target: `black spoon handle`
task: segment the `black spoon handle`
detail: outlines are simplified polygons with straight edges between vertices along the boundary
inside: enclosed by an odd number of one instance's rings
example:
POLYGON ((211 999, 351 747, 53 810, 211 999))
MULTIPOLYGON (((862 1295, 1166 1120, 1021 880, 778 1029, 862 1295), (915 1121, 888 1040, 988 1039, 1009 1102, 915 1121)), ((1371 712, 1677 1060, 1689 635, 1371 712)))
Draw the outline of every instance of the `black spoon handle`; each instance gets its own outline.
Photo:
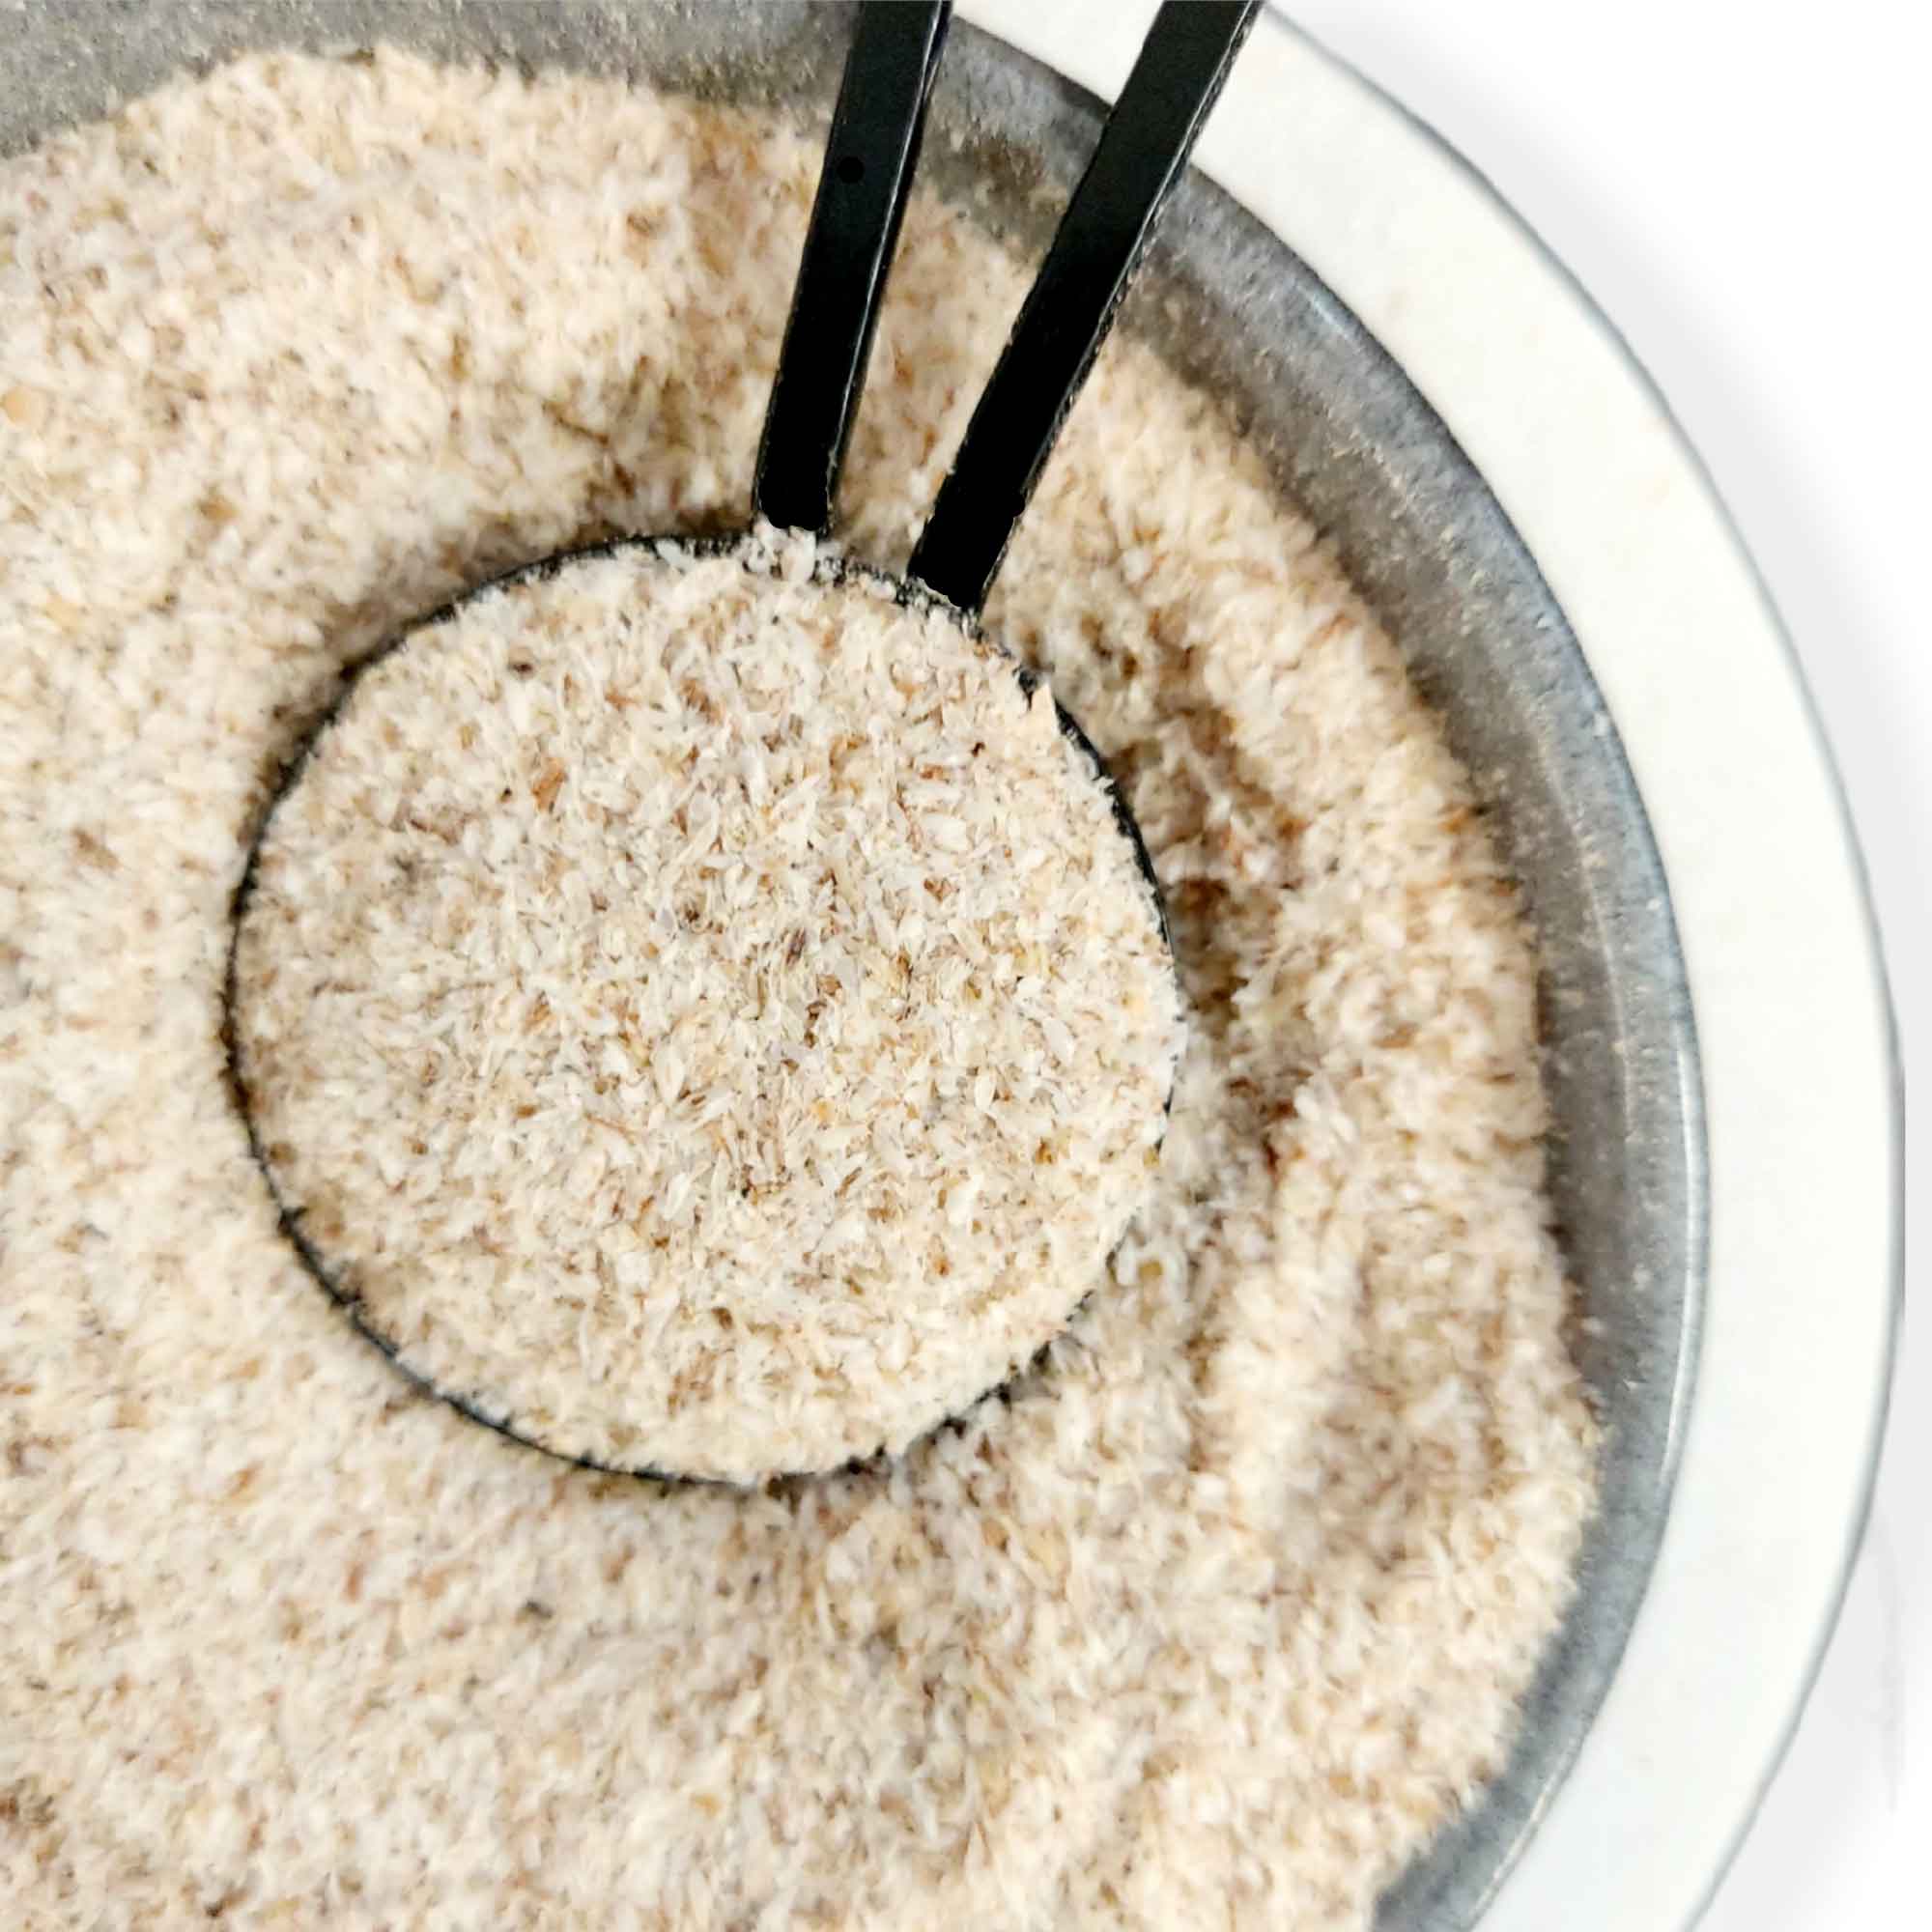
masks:
POLYGON ((1169 0, 1161 7, 1023 305, 912 555, 908 574, 965 611, 979 611, 1055 440, 1099 349, 1154 225, 1259 10, 1259 0, 1169 0))
POLYGON ((951 13, 951 0, 866 0, 860 11, 834 115, 760 444, 753 487, 754 512, 777 525, 823 533, 829 528, 839 474, 867 363, 876 319, 917 162, 927 101, 951 13))

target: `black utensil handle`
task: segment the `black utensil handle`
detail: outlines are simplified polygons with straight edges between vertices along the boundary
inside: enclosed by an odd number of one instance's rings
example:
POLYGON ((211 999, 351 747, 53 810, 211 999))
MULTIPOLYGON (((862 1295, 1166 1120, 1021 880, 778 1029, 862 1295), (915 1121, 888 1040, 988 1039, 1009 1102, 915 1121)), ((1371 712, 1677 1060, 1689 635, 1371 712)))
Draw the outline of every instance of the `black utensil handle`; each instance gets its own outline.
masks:
POLYGON ((1154 225, 1259 10, 1259 0, 1169 0, 1161 7, 1023 305, 912 555, 908 574, 966 612, 980 610, 1055 440, 1099 349, 1154 225))
POLYGON ((880 303, 917 162, 926 105, 951 13, 951 0, 865 0, 847 56, 762 435, 753 485, 754 512, 777 525, 823 533, 829 526, 846 445, 863 384, 880 303))

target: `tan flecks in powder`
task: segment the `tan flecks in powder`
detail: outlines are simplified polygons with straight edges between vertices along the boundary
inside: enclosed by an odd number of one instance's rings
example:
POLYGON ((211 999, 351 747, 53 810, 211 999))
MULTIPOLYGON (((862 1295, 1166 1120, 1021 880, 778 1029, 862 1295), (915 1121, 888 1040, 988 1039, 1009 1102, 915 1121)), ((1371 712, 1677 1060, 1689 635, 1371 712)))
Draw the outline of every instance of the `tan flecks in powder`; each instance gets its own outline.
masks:
MULTIPOLYGON (((0 1919, 36 1930, 82 1923, 569 1926, 1276 1926, 1362 1932, 1378 1890, 1507 1747, 1518 1698, 1561 1610, 1592 1483, 1591 1427, 1560 1337, 1568 1297, 1546 1220, 1530 948, 1468 788, 1385 636, 1213 406, 1125 339, 1103 354, 1003 573, 988 628, 1034 657, 1122 782, 1165 884, 1189 1003, 1188 1042, 1156 1184, 1111 1273, 1035 1378, 888 1467, 766 1493, 663 1492, 517 1448, 415 1392, 349 1327, 287 1247, 226 1086, 218 1031, 230 898, 275 772, 360 657, 464 585, 599 534, 740 523, 817 159, 809 137, 605 83, 492 78, 384 57, 368 66, 253 59, 0 166, 0 388, 46 398, 38 428, 0 415, 0 1919)), ((1024 291, 1027 271, 954 212, 913 203, 854 440, 840 534, 854 555, 897 566, 1024 291)))
POLYGON ((1063 733, 1051 696, 935 605, 904 609, 877 577, 836 582, 837 558, 766 532, 739 559, 629 550, 490 592, 364 669, 268 823, 236 953, 239 1063, 269 1169, 339 1290, 417 1375, 561 1456, 745 1482, 901 1448, 1023 1367, 1107 1281, 1106 1260, 1151 1184, 1180 1040, 1179 998, 1153 898, 1094 761, 1063 733))

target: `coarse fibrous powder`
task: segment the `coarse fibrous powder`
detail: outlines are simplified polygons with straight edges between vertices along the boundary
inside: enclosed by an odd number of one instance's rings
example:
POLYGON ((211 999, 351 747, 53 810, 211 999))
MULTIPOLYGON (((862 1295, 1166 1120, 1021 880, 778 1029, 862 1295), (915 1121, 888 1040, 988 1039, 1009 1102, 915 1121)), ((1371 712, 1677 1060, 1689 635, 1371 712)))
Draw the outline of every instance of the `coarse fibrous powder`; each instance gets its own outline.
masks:
POLYGON ((485 591, 362 668, 273 808, 238 924, 233 1034, 257 1145, 326 1282, 426 1382, 533 1443, 603 1466, 747 1481, 897 1451, 1027 1365, 1094 1288, 1153 1175, 1181 1036, 1177 988, 1156 902, 1091 753, 1064 730, 1050 692, 931 600, 899 601, 890 581, 767 530, 721 556, 630 547, 485 591))
MULTIPOLYGON (((1594 1472, 1589 1410, 1561 1339, 1568 1293, 1547 1222, 1530 943, 1470 790, 1374 618, 1215 406, 1129 339, 1102 355, 1004 570, 987 625, 1036 663, 1097 744, 1138 817, 1169 899, 1188 1041, 1155 1182, 1104 1284, 1012 1396, 855 1473, 741 1492, 599 1475, 504 1441, 412 1387, 352 1329, 291 1250, 228 1085, 220 1023, 233 895, 278 771, 357 661, 458 588, 605 534, 739 524, 817 161, 808 133, 602 81, 483 75, 384 55, 369 63, 254 57, 0 166, 0 1916, 11 1928, 125 1925, 1347 1928, 1507 1748, 1520 1695, 1566 1603, 1594 1472)), ((840 538, 855 557, 899 566, 1024 289, 1025 269, 959 213, 923 197, 911 207, 843 492, 840 538)))

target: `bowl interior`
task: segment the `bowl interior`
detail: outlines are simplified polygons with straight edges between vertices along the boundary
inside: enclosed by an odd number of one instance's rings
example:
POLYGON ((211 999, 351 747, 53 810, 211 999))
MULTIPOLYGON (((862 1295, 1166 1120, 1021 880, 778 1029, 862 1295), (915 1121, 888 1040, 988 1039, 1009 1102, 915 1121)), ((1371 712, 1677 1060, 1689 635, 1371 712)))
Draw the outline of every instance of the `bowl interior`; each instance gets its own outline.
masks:
MULTIPOLYGON (((1553 1109, 1551 1183, 1561 1240, 1581 1299, 1572 1343, 1605 1421, 1601 1508, 1586 1536, 1578 1596, 1542 1665, 1516 1750, 1501 1775, 1384 1896, 1381 1932, 1442 1932, 1476 1920, 1579 1746, 1621 1656, 1662 1533, 1692 1369, 1702 1287, 1704 1199, 1700 1092, 1688 992, 1660 862, 1617 738, 1565 617, 1493 497, 1426 402, 1319 278, 1281 240, 1197 173, 1184 182, 1123 318, 1174 364, 1224 399, 1267 456, 1284 491, 1327 533, 1398 643, 1477 782, 1540 934, 1545 1073, 1553 1109)), ((253 46, 340 50, 386 40, 436 56, 582 68, 826 117, 836 91, 851 8, 716 0, 703 7, 479 0, 447 11, 408 0, 228 0, 71 11, 60 0, 32 0, 14 25, 0 101, 0 152, 12 152, 181 71, 253 46)), ((955 25, 934 97, 924 176, 1020 246, 1041 246, 1093 145, 1103 110, 1091 96, 987 35, 955 25)))

